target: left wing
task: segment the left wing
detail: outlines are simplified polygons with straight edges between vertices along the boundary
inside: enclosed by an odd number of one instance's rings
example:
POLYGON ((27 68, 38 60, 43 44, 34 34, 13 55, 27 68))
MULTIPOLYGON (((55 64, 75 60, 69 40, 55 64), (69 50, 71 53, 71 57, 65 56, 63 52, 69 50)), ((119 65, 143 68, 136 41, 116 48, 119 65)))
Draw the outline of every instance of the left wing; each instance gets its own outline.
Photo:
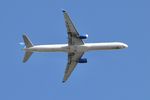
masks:
POLYGON ((63 10, 65 21, 66 26, 68 35, 68 44, 71 45, 81 45, 85 43, 82 41, 83 40, 78 37, 80 36, 72 22, 69 16, 66 11, 63 10))
POLYGON ((83 56, 84 52, 77 52, 75 53, 68 53, 68 61, 67 66, 65 72, 64 79, 63 77, 63 82, 65 82, 69 77, 74 69, 78 63, 78 60, 83 56))

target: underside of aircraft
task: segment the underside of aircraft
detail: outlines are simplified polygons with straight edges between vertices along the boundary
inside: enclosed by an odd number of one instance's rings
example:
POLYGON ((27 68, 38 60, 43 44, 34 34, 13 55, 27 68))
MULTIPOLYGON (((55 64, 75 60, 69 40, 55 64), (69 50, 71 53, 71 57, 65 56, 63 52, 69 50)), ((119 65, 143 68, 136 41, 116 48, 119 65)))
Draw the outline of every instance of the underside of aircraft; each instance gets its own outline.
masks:
POLYGON ((25 51, 25 55, 23 61, 24 62, 26 62, 30 57, 33 53, 34 52, 64 52, 68 53, 68 61, 65 72, 64 76, 63 81, 64 82, 68 79, 74 69, 78 63, 87 63, 87 59, 81 57, 83 56, 85 52, 89 51, 98 50, 113 50, 126 48, 129 46, 126 44, 121 42, 117 42, 99 43, 86 43, 82 40, 85 39, 87 39, 88 35, 85 35, 83 36, 79 34, 72 22, 66 11, 63 10, 64 17, 67 30, 68 38, 68 44, 62 44, 44 45, 33 45, 33 44, 28 37, 24 34, 23 37, 24 42, 26 46, 23 50, 25 51))

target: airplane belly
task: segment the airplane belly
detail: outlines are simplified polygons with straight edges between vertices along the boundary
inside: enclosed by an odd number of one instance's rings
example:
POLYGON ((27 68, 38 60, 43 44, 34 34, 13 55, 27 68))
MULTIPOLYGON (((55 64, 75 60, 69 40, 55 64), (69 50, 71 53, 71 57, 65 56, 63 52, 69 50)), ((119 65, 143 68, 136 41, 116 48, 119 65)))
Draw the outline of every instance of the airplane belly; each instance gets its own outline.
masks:
POLYGON ((93 43, 89 44, 85 44, 85 45, 87 51, 92 50, 108 50, 121 49, 122 47, 120 44, 116 43, 93 43))
POLYGON ((35 52, 67 52, 67 47, 69 46, 63 45, 42 45, 40 46, 35 46, 31 48, 30 49, 29 47, 30 51, 35 52))
POLYGON ((88 49, 86 50, 106 50, 117 49, 110 46, 90 46, 86 48, 88 49))
POLYGON ((75 45, 71 46, 68 46, 68 50, 66 51, 71 52, 82 52, 86 51, 86 48, 84 46, 80 45, 75 45))

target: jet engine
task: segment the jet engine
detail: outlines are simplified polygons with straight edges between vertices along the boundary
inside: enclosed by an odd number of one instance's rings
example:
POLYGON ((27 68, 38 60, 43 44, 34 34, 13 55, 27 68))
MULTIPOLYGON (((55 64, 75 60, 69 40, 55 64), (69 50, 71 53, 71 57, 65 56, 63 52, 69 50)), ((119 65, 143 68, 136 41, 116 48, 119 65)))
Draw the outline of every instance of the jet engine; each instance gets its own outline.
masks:
POLYGON ((83 58, 79 59, 78 63, 87 63, 87 59, 86 58, 83 58))
POLYGON ((85 36, 81 35, 78 37, 81 39, 87 39, 88 38, 88 34, 84 35, 85 36))

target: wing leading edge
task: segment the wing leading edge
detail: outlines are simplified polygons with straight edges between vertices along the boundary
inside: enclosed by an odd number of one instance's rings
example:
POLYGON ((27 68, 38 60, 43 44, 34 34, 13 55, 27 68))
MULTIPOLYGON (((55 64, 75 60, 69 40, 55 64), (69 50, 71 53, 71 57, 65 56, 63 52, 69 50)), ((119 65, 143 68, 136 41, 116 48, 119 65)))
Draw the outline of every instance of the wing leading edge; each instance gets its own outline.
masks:
POLYGON ((67 30, 68 36, 68 44, 71 45, 82 45, 85 43, 82 41, 83 40, 79 38, 79 33, 77 31, 70 18, 66 11, 63 10, 64 17, 67 30))

